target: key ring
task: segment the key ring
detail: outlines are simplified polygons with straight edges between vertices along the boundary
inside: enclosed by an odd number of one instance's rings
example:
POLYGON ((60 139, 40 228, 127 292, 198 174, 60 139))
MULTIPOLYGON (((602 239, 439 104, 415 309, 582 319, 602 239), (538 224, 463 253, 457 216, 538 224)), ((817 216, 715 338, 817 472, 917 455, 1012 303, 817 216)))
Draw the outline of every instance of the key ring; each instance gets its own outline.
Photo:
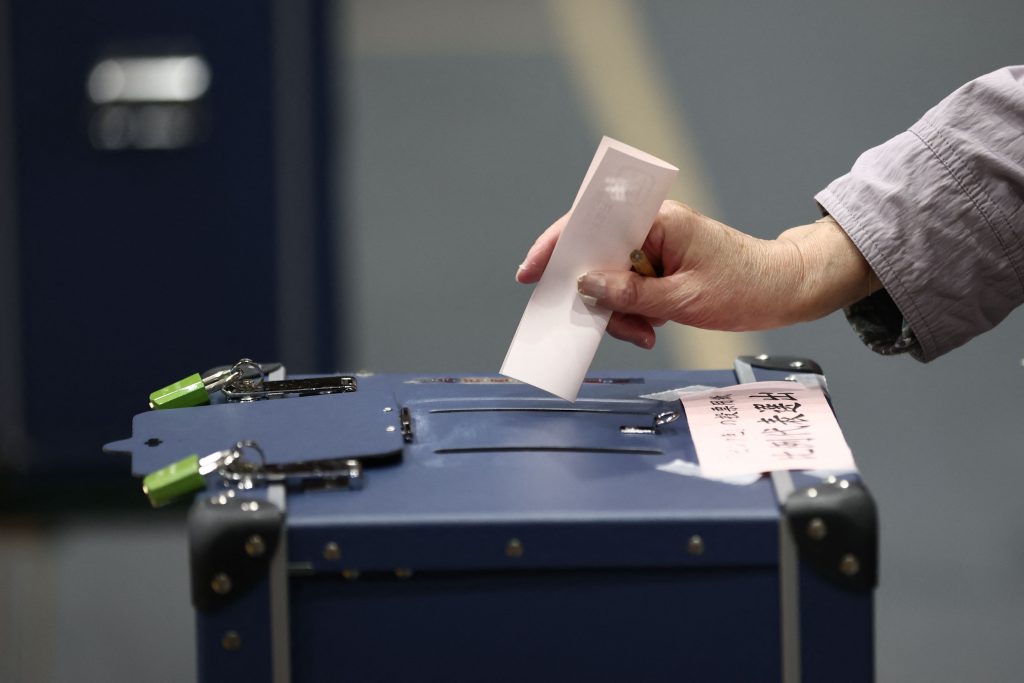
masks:
POLYGON ((265 381, 265 375, 261 365, 252 360, 244 357, 232 366, 232 371, 237 372, 238 376, 237 383, 244 383, 248 386, 255 388, 262 387, 265 381), (246 369, 254 369, 259 379, 246 379, 246 369))
POLYGON ((225 453, 219 464, 218 473, 225 482, 235 483, 243 488, 251 488, 253 479, 263 477, 267 466, 265 454, 257 442, 250 440, 244 440, 238 442, 225 453), (245 456, 246 449, 251 449, 259 455, 259 464, 246 461, 245 456))

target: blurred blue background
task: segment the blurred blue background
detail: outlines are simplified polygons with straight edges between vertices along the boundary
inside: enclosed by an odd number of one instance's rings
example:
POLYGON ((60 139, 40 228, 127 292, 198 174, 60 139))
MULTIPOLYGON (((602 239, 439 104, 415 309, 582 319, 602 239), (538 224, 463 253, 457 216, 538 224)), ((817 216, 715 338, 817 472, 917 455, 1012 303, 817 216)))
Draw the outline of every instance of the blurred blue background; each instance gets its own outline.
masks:
MULTIPOLYGON (((101 443, 126 436, 150 389, 243 355, 282 360, 293 370, 496 372, 530 291, 513 283, 514 270, 537 234, 568 207, 601 135, 611 135, 673 162, 682 170, 671 196, 763 239, 817 217, 812 194, 847 170, 860 152, 904 130, 929 107, 968 79, 1019 61, 1024 4, 1000 0, 848 3, 579 0, 470 1, 356 0, 149 1, 0 0, 0 464, 0 681, 190 680, 195 674, 182 510, 147 511, 124 463, 99 451, 101 443), (131 92, 138 57, 160 59, 189 56, 164 91, 131 92)), ((728 367, 736 354, 764 352, 808 356, 823 364, 848 439, 881 510, 881 584, 877 599, 878 680, 1014 680, 1023 666, 1024 499, 1019 495, 1024 322, 1015 314, 996 330, 930 365, 868 353, 837 314, 820 321, 759 335, 715 334, 668 327, 651 353, 606 339, 595 365, 601 369, 728 367)))

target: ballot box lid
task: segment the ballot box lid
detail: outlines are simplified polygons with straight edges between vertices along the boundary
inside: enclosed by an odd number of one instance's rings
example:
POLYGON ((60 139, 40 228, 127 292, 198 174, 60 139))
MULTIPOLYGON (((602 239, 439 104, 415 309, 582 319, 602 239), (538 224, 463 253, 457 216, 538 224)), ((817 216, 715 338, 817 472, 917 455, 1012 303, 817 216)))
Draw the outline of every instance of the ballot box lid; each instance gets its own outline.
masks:
MULTIPOLYGON (((363 464, 360 486, 324 489, 295 482, 284 499, 289 564, 312 573, 360 572, 531 570, 771 566, 778 563, 779 503, 769 476, 742 482, 727 482, 700 477, 693 441, 679 401, 649 395, 695 386, 723 387, 739 383, 734 370, 607 372, 590 376, 573 404, 497 375, 360 375, 358 392, 149 412, 135 416, 132 437, 107 448, 131 454, 135 474, 144 475, 188 453, 214 451, 237 439, 258 439, 270 463, 351 457, 363 464), (678 411, 678 420, 663 417, 678 411)), ((266 498, 267 488, 256 487, 243 495, 266 498)), ((217 495, 224 485, 212 478, 207 492, 217 495)), ((778 373, 760 371, 757 379, 782 379, 778 373)))

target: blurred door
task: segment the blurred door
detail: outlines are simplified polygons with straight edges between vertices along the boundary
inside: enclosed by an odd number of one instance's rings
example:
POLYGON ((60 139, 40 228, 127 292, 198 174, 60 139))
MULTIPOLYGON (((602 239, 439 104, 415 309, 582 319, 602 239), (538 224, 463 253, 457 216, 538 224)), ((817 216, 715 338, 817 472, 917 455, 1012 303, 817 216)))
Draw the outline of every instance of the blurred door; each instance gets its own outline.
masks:
POLYGON ((72 0, 11 0, 7 10, 13 131, 13 241, 17 250, 17 372, 21 428, 29 436, 31 469, 72 471, 124 466, 99 452, 102 442, 127 435, 132 414, 144 410, 149 391, 194 372, 243 357, 290 362, 297 369, 313 370, 332 357, 332 313, 325 261, 327 231, 320 208, 325 164, 315 153, 318 122, 328 120, 314 110, 327 100, 317 95, 314 61, 323 48, 316 15, 324 3, 263 0, 107 0, 83 3, 72 0))

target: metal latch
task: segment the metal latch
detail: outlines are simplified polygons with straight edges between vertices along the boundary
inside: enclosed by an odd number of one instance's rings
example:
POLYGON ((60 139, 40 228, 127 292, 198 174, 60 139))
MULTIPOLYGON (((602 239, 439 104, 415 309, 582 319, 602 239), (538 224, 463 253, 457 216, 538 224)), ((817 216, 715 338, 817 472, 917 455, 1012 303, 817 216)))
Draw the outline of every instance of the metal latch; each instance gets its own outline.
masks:
POLYGON ((356 378, 351 376, 337 376, 315 377, 301 379, 267 380, 261 367, 252 361, 244 360, 234 366, 238 376, 222 386, 221 391, 227 400, 245 402, 274 398, 307 396, 355 392, 358 388, 356 378), (244 370, 255 370, 248 374, 244 370))
POLYGON ((653 415, 651 426, 631 426, 625 425, 620 427, 621 434, 644 434, 649 435, 658 433, 660 427, 676 421, 681 416, 681 411, 666 411, 653 415))
POLYGON ((261 447, 255 441, 240 441, 230 448, 214 452, 202 458, 194 454, 154 472, 144 477, 143 488, 154 507, 160 507, 189 494, 207 487, 207 478, 215 474, 227 491, 221 495, 226 498, 234 495, 234 489, 247 490, 271 484, 283 484, 290 489, 297 490, 344 488, 356 490, 363 488, 364 480, 362 462, 351 458, 336 458, 283 463, 268 463, 261 447), (246 456, 251 452, 258 456, 258 461, 246 456))
POLYGON ((230 401, 250 401, 291 396, 307 396, 353 392, 357 391, 357 380, 350 376, 335 376, 271 381, 259 380, 242 380, 222 386, 221 392, 230 401))
POLYGON ((406 443, 412 442, 413 438, 413 432, 411 414, 408 407, 403 407, 400 411, 400 420, 403 439, 406 443))

